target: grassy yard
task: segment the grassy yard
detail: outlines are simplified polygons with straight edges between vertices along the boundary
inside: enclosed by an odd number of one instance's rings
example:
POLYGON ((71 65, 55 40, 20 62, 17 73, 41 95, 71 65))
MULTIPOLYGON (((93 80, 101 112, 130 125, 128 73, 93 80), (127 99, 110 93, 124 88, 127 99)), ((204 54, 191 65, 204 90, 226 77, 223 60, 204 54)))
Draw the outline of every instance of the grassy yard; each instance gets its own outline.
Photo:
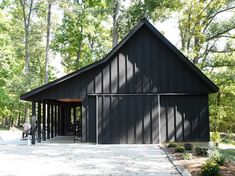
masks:
POLYGON ((10 129, 6 127, 0 127, 0 131, 5 131, 10 129))
POLYGON ((235 163, 235 149, 219 149, 220 153, 221 153, 225 156, 227 160, 232 162, 235 163))

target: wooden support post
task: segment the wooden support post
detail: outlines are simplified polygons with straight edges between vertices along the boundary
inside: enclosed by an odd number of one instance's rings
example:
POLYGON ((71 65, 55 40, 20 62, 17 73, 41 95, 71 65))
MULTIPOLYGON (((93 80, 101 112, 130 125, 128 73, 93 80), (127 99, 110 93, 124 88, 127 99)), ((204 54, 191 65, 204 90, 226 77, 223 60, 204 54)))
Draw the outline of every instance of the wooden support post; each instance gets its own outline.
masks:
POLYGON ((43 103, 43 115, 42 119, 43 117, 42 121, 43 125, 42 132, 42 140, 45 141, 46 139, 46 105, 47 104, 43 103))
POLYGON ((54 106, 52 103, 51 108, 51 138, 55 137, 54 136, 54 106))
POLYGON ((64 135, 65 133, 65 119, 64 121, 65 113, 65 108, 63 107, 61 107, 61 118, 60 116, 61 120, 61 125, 60 123, 61 131, 61 135, 64 135))
POLYGON ((59 106, 55 105, 55 138, 57 136, 58 132, 57 124, 58 122, 58 107, 59 106))
POLYGON ((99 129, 98 118, 98 96, 96 96, 96 144, 99 144, 99 134, 98 131, 99 133, 98 127, 99 129))
POLYGON ((70 106, 68 109, 68 118, 69 116, 68 121, 68 130, 70 134, 71 131, 71 112, 72 108, 70 106))
POLYGON ((58 109, 58 135, 61 135, 61 107, 59 104, 58 109))
POLYGON ((63 123, 64 129, 64 136, 67 132, 67 107, 64 108, 63 120, 64 124, 63 123))
POLYGON ((83 142, 83 128, 86 128, 82 125, 84 125, 83 122, 83 113, 82 115, 83 109, 83 105, 80 106, 80 111, 81 125, 81 142, 83 142))
POLYGON ((32 120, 31 124, 32 130, 32 140, 31 142, 34 146, 35 144, 35 129, 36 115, 36 104, 33 100, 32 105, 32 120))
POLYGON ((50 105, 48 102, 47 107, 47 139, 50 139, 50 105))
POLYGON ((76 136, 76 119, 77 121, 76 116, 76 107, 73 107, 73 119, 74 125, 73 123, 74 127, 74 136, 76 136))
POLYGON ((38 112, 37 116, 38 114, 37 119, 37 131, 38 133, 37 140, 40 144, 41 140, 41 103, 39 100, 38 105, 38 112))

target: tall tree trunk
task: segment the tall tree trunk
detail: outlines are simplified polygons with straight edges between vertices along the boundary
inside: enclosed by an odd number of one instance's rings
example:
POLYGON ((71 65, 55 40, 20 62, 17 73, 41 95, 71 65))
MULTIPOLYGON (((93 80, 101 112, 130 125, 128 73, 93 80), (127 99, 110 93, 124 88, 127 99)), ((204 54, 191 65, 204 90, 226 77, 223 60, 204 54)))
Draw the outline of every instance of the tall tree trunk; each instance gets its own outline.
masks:
POLYGON ((25 69, 24 71, 27 76, 29 72, 30 55, 29 52, 29 30, 31 18, 33 4, 33 0, 30 0, 29 4, 29 8, 27 13, 26 6, 27 0, 20 0, 21 7, 22 9, 24 24, 24 30, 25 34, 24 38, 25 38, 24 42, 25 48, 25 69))
POLYGON ((118 30, 117 28, 118 22, 118 20, 120 8, 121 3, 120 5, 120 0, 116 0, 114 5, 113 12, 113 17, 112 15, 113 19, 113 23, 112 34, 112 45, 114 48, 117 44, 118 42, 118 36, 119 38, 118 34, 118 30))
POLYGON ((18 116, 17 127, 20 127, 21 123, 21 112, 19 112, 18 116))
POLYGON ((45 66, 45 84, 49 83, 48 82, 48 78, 49 72, 48 68, 49 58, 49 52, 50 38, 51 22, 51 7, 52 3, 50 2, 48 3, 48 7, 47 22, 47 31, 46 46, 46 51, 45 66))

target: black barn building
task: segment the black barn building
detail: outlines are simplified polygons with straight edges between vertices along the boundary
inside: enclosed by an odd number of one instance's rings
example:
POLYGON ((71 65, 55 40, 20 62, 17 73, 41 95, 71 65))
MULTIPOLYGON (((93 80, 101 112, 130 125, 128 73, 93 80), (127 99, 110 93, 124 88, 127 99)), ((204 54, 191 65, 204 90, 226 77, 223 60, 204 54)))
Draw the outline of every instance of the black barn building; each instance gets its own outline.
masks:
MULTIPOLYGON (((81 69, 31 91, 21 96, 21 100, 31 101, 33 118, 32 123, 37 122, 38 141, 49 139, 58 135, 65 135, 73 131, 73 125, 78 115, 80 118, 82 126, 81 132, 82 142, 89 142, 103 144, 144 144, 157 143, 169 141, 209 141, 209 127, 208 94, 218 92, 218 87, 211 81, 162 35, 144 18, 137 26, 133 28, 127 36, 101 60, 81 69)), ((33 134, 32 143, 36 142, 33 134)))

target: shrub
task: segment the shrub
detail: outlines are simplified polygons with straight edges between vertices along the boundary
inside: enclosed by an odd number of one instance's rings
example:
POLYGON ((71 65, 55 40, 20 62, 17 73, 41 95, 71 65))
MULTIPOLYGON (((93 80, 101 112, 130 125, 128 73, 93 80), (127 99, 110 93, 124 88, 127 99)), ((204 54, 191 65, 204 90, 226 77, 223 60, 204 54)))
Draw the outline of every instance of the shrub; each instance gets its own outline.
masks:
POLYGON ((183 155, 183 159, 186 160, 192 160, 193 159, 193 155, 190 153, 186 153, 183 155))
POLYGON ((170 143, 169 145, 168 143, 168 148, 172 148, 177 147, 177 144, 175 143, 170 143))
POLYGON ((219 166, 216 162, 208 160, 205 164, 202 165, 201 172, 201 176, 218 176, 220 175, 219 172, 220 171, 219 166))
POLYGON ((224 165, 225 161, 225 158, 223 154, 222 156, 221 152, 220 154, 218 150, 213 151, 210 155, 210 160, 215 162, 221 166, 224 165))
POLYGON ((195 150, 197 155, 200 156, 207 156, 208 154, 208 149, 206 148, 200 147, 196 147, 195 150))
POLYGON ((185 152, 185 148, 182 146, 177 146, 175 150, 175 152, 181 153, 185 152))
POLYGON ((190 150, 190 152, 193 148, 193 145, 189 143, 185 144, 184 145, 185 150, 190 150))
POLYGON ((212 132, 211 137, 212 141, 216 143, 218 143, 220 140, 220 136, 219 132, 212 132))
POLYGON ((224 143, 230 144, 234 144, 234 138, 233 133, 229 132, 227 132, 229 133, 222 136, 221 137, 221 142, 224 143))

